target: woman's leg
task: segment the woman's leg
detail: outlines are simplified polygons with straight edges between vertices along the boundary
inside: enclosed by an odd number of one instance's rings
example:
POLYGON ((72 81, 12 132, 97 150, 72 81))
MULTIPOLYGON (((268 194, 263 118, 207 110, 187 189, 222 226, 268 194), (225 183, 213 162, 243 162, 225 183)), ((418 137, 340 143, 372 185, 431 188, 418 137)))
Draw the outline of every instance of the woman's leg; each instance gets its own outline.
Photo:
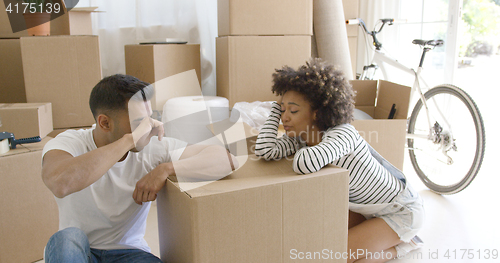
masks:
POLYGON ((365 221, 366 221, 366 218, 362 215, 358 213, 354 212, 353 212, 349 210, 349 218, 348 229, 352 228, 352 227, 356 226, 365 221))
POLYGON ((349 257, 348 262, 385 262, 396 257, 396 251, 393 247, 401 242, 399 235, 381 218, 372 218, 361 223, 353 227, 348 230, 348 249, 349 257))

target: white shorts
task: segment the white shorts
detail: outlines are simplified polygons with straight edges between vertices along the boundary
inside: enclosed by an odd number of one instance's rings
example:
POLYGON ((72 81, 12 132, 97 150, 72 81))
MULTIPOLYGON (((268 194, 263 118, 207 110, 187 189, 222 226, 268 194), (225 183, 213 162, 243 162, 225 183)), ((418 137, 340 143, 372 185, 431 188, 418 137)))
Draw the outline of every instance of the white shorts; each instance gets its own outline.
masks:
POLYGON ((423 201, 419 195, 411 187, 407 185, 406 189, 401 192, 391 203, 379 204, 361 204, 349 203, 349 210, 361 214, 368 219, 376 217, 381 218, 395 231, 403 242, 409 242, 417 233, 422 228, 425 217, 425 213, 423 207, 423 201))

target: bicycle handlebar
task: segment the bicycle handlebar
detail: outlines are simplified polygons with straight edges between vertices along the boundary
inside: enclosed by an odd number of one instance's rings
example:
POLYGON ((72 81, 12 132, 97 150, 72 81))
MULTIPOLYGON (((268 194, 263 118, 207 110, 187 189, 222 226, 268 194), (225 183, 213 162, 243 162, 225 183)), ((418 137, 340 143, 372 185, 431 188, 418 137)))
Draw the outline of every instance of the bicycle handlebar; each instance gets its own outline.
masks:
POLYGON ((356 18, 354 19, 350 19, 346 20, 346 24, 356 24, 360 25, 364 32, 369 35, 372 36, 373 40, 373 45, 375 46, 377 50, 380 50, 383 44, 379 42, 376 36, 379 32, 380 33, 386 24, 391 25, 394 23, 406 22, 406 20, 404 19, 392 19, 394 18, 379 19, 379 20, 382 24, 378 30, 375 29, 375 28, 371 31, 368 30, 364 21, 360 18, 356 18))

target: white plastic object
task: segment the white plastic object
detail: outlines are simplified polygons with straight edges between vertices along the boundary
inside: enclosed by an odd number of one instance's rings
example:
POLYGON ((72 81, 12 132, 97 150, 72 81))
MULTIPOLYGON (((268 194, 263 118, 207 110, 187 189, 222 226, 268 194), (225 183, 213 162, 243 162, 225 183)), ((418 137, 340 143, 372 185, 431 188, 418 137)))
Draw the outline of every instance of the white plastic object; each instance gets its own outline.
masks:
POLYGON ((10 149, 9 144, 9 140, 7 139, 5 139, 0 141, 0 154, 2 154, 7 153, 10 149))
POLYGON ((353 25, 358 24, 360 23, 358 19, 347 19, 346 22, 347 25, 353 25))

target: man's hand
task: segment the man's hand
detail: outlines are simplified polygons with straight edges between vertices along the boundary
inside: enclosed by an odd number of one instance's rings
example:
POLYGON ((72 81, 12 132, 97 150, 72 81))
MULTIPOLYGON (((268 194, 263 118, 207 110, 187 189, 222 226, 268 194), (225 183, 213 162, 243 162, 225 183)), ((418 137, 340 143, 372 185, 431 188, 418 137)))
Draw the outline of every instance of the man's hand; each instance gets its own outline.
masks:
POLYGON ((135 148, 140 151, 148 144, 152 136, 156 136, 157 135, 160 142, 164 134, 164 130, 163 123, 148 117, 143 119, 138 127, 132 132, 135 148))
POLYGON ((167 178, 169 174, 168 170, 171 163, 164 163, 159 165, 149 173, 147 174, 136 183, 136 187, 133 193, 133 198, 136 203, 140 205, 144 202, 153 201, 157 198, 157 193, 164 187, 167 178))

